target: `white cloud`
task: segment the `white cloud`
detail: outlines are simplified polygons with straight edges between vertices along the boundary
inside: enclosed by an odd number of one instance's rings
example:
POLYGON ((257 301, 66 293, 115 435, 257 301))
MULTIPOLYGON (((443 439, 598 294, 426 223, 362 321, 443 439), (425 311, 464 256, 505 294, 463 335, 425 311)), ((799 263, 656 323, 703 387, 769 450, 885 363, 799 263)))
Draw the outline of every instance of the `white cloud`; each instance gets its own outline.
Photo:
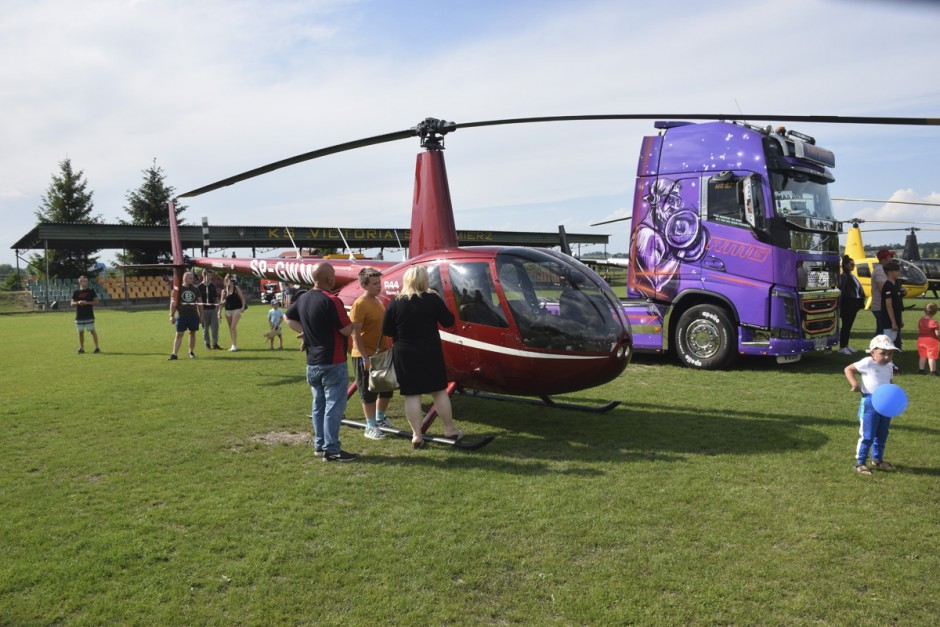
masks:
MULTIPOLYGON (((7 233, 0 261, 13 263, 9 245, 33 226, 33 214, 60 160, 67 156, 86 174, 98 212, 111 222, 123 216, 124 197, 155 157, 179 192, 276 160, 333 144, 409 127, 429 114, 462 122, 539 115, 642 112, 745 112, 846 115, 928 115, 940 110, 940 95, 933 86, 940 12, 929 5, 822 1, 754 2, 722 9, 694 2, 638 7, 619 2, 479 2, 467 7, 419 1, 405 5, 372 1, 93 1, 38 0, 6 2, 0 29, 0 109, 5 113, 0 128, 0 212, 7 233)), ((653 130, 650 122, 600 122, 462 129, 447 138, 447 159, 459 229, 512 223, 514 229, 554 231, 561 222, 571 230, 617 233, 611 249, 626 250, 626 225, 586 226, 629 210, 639 141, 653 130)), ((187 201, 189 222, 207 214, 215 224, 408 225, 417 141, 403 141, 304 164, 187 201)), ((924 199, 937 194, 938 129, 812 125, 807 130, 838 155, 834 195, 879 198, 903 188, 924 199)))

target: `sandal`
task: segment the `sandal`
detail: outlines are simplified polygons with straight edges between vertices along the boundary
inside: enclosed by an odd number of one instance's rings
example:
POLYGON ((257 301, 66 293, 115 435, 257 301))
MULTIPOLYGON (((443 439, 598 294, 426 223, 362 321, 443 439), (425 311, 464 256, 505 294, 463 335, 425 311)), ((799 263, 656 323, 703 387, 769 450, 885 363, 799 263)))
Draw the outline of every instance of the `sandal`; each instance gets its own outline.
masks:
POLYGON ((864 464, 857 464, 855 467, 856 472, 862 475, 869 476, 872 474, 870 469, 864 464))
POLYGON ((456 433, 452 435, 448 435, 445 433, 444 437, 449 439, 453 439, 455 441, 459 440, 464 437, 464 433, 461 429, 457 429, 456 433))
POLYGON ((412 444, 414 449, 419 449, 423 448, 425 444, 425 440, 422 438, 418 440, 413 439, 412 444))
POLYGON ((873 462, 873 467, 880 470, 889 471, 895 470, 895 466, 886 461, 873 462))

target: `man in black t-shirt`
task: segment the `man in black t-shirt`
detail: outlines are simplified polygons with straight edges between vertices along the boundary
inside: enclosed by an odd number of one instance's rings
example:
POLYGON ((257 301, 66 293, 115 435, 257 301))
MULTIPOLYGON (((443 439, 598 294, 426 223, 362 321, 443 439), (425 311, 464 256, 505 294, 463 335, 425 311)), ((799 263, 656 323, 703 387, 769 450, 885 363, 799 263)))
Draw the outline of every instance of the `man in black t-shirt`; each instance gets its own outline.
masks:
POLYGON ((89 279, 82 275, 79 279, 79 290, 75 290, 70 304, 76 307, 76 314, 75 323, 78 331, 80 346, 77 353, 84 354, 84 334, 87 330, 91 333, 95 346, 94 353, 100 353, 98 338, 95 328, 95 319, 93 306, 99 302, 95 290, 89 287, 89 279))
POLYGON ((901 351, 901 330, 903 326, 903 305, 901 288, 899 279, 901 270, 899 263, 894 259, 881 265, 887 278, 883 285, 881 296, 882 301, 881 314, 881 321, 882 333, 892 339, 897 350, 901 351))
POLYGON ((182 279, 182 285, 178 290, 174 286, 174 293, 171 297, 170 312, 170 320, 176 324, 176 333, 172 352, 168 359, 176 361, 178 351, 181 345, 184 333, 188 330, 190 334, 189 345, 189 355, 190 359, 196 358, 194 352, 196 336, 203 313, 203 308, 199 291, 193 284, 194 276, 192 272, 185 272, 182 279), (174 316, 178 313, 178 318, 174 316))

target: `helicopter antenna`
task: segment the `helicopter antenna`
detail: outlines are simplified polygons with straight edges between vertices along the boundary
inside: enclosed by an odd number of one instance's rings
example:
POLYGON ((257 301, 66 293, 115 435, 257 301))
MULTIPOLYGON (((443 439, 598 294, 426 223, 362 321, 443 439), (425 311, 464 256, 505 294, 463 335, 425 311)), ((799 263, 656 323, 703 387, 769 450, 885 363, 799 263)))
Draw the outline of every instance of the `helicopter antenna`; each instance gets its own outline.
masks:
POLYGON ((393 233, 394 233, 397 241, 400 248, 404 250, 404 260, 408 260, 408 252, 403 245, 397 232, 397 229, 393 229, 393 233))
POLYGON ((346 249, 348 253, 348 258, 353 261, 355 257, 345 237, 344 236, 341 228, 337 229, 346 249))
POLYGON ((301 259, 302 257, 300 249, 296 245, 289 228, 285 226, 285 231, 287 234, 295 251, 296 257, 297 259, 301 259))

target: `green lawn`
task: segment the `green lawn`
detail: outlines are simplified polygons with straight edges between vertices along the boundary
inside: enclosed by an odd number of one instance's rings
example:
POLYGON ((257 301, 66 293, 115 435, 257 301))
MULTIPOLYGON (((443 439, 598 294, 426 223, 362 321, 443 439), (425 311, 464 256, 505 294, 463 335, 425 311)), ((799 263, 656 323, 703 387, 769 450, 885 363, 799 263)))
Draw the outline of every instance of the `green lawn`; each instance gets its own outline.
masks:
MULTIPOLYGON (((851 358, 820 352, 788 366, 748 359, 732 372, 698 372, 678 367, 670 357, 639 357, 616 382, 564 399, 590 403, 622 398, 623 405, 602 416, 463 397, 453 401, 458 423, 469 435, 496 434, 493 444, 472 454, 437 446, 414 452, 406 439, 365 440, 361 431, 343 428, 343 447, 361 455, 353 464, 326 464, 314 458, 308 441, 310 396, 300 352, 266 350, 264 307, 255 305, 242 319, 238 352, 197 350, 197 359, 166 362, 174 334, 164 311, 97 311, 102 354, 75 355, 77 340, 70 312, 0 316, 3 353, 0 399, 0 625, 547 624, 934 625, 940 615, 940 426, 937 416, 940 378, 917 376, 914 332, 907 331, 898 382, 910 395, 909 411, 894 421, 886 457, 900 469, 863 478, 852 471, 858 401, 841 372, 851 358)), ((853 346, 867 346, 872 316, 861 313, 853 346)), ((405 427, 397 397, 391 419, 405 427)), ((357 397, 346 413, 361 418, 357 397)), ((906 313, 909 330, 920 314, 906 313)))

